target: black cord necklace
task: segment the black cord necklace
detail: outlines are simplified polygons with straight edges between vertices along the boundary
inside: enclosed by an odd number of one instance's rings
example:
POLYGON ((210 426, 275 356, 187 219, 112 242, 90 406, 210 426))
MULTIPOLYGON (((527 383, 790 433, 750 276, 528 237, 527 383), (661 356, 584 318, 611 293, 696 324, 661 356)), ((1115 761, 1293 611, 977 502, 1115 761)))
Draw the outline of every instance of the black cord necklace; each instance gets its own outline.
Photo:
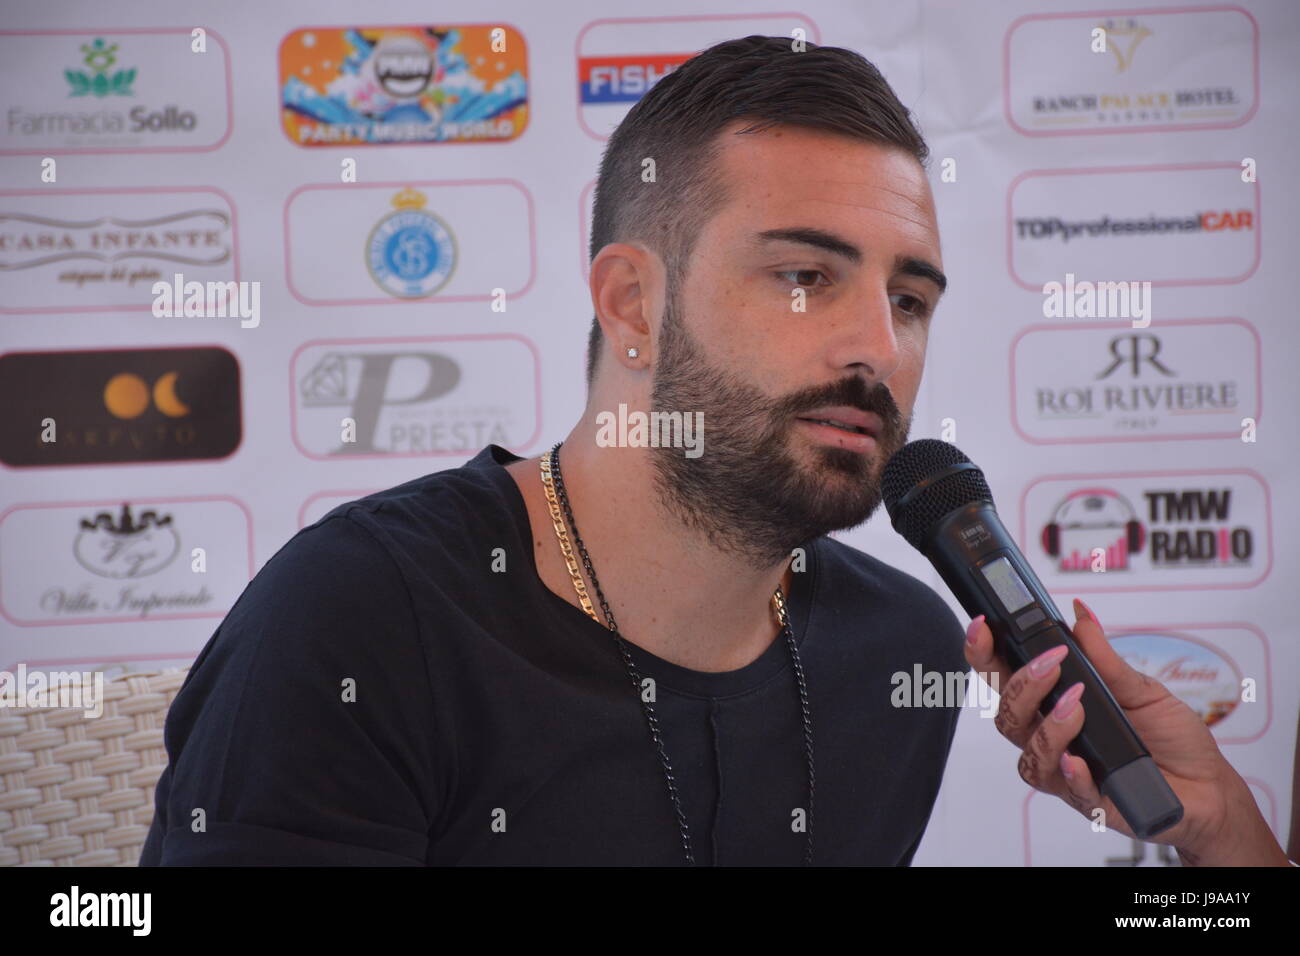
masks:
MULTIPOLYGON (((601 589, 589 556, 578 530, 565 490, 559 463, 560 441, 549 451, 549 470, 554 482, 555 490, 583 562, 584 568, 594 587, 608 627, 620 652, 637 696, 641 700, 649 729, 664 772, 670 797, 677 819, 683 848, 688 865, 695 865, 689 826, 682 809, 671 766, 661 735, 658 721, 651 704, 642 693, 641 677, 620 634, 607 601, 601 589)), ((805 824, 807 838, 804 865, 811 865, 813 848, 812 837, 812 821, 815 778, 812 743, 812 732, 807 689, 801 661, 793 635, 783 593, 778 585, 774 599, 797 681, 800 700, 808 778, 808 805, 805 824)))

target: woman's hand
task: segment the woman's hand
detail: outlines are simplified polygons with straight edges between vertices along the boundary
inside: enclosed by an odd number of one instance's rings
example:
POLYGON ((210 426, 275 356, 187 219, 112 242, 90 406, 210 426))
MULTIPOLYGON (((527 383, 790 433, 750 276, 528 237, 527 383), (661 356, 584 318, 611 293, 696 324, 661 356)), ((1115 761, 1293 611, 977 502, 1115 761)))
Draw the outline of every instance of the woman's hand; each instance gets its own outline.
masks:
MULTIPOLYGON (((1185 812, 1181 821, 1148 841, 1175 846, 1184 865, 1290 865, 1285 855, 1260 812, 1244 780, 1223 757, 1205 723, 1161 683, 1135 670, 1115 652, 1089 608, 1076 598, 1073 637, 1113 695, 1182 804, 1185 812)), ((1100 794, 1084 759, 1066 753, 1066 746, 1081 731, 1085 716, 1082 704, 1073 702, 1068 692, 1048 716, 1041 716, 1037 707, 1060 678, 1059 659, 1052 659, 1051 651, 1013 673, 995 656, 993 635, 981 615, 970 623, 965 650, 967 661, 980 674, 997 673, 1001 698, 994 725, 1021 751, 1019 775, 1033 788, 1059 797, 1090 819, 1102 807, 1105 826, 1132 837, 1132 830, 1112 802, 1100 794)))

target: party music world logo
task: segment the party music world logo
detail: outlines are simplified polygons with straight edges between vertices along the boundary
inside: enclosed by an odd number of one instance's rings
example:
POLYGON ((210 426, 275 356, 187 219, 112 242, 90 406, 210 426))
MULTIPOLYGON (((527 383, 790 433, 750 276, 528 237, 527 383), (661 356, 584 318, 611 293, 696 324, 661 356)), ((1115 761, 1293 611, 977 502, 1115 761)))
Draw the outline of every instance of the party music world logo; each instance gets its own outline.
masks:
POLYGON ((218 459, 232 454, 241 441, 240 370, 234 355, 220 347, 91 351, 13 352, 0 356, 0 404, 7 412, 0 420, 0 462, 13 467, 218 459))
POLYGON ((300 146, 507 141, 520 136, 528 121, 527 49, 523 36, 511 27, 500 25, 460 25, 455 27, 421 26, 399 27, 303 28, 288 34, 279 46, 282 125, 287 137, 300 146))

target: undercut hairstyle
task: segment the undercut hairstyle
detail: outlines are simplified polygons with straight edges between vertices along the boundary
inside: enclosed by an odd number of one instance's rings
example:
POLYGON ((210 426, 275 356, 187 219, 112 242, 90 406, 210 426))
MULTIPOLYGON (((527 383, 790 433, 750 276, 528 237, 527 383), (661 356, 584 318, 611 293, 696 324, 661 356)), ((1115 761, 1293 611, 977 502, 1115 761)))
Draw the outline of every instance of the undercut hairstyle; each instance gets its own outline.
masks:
MULTIPOLYGON (((701 229, 729 199, 727 186, 714 171, 721 145, 718 135, 734 120, 750 120, 740 133, 758 132, 780 125, 814 129, 905 150, 924 168, 930 152, 911 116, 876 67, 855 51, 806 42, 798 51, 792 38, 752 36, 716 44, 683 63, 657 83, 635 104, 611 136, 604 152, 595 190, 589 256, 592 261, 604 245, 639 240, 662 258, 669 290, 678 289, 701 229), (643 182, 643 161, 654 159, 655 182, 643 182)), ((594 317, 589 336, 586 373, 588 389, 593 383, 605 339, 598 319, 594 317)))

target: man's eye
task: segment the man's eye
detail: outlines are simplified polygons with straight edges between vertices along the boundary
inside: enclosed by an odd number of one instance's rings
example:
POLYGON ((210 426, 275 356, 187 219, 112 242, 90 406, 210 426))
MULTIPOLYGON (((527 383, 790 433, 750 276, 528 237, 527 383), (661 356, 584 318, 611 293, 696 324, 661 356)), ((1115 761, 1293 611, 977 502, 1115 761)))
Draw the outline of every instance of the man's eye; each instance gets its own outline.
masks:
MULTIPOLYGON (((788 270, 775 273, 779 278, 784 278, 800 287, 817 287, 817 277, 826 278, 820 270, 803 269, 801 270, 788 270)), ((829 281, 823 284, 829 285, 829 281)))
POLYGON ((891 297, 891 299, 900 298, 912 303, 912 309, 902 305, 900 307, 904 313, 918 319, 922 319, 928 317, 930 313, 930 308, 926 302, 918 297, 907 294, 899 294, 891 297))

